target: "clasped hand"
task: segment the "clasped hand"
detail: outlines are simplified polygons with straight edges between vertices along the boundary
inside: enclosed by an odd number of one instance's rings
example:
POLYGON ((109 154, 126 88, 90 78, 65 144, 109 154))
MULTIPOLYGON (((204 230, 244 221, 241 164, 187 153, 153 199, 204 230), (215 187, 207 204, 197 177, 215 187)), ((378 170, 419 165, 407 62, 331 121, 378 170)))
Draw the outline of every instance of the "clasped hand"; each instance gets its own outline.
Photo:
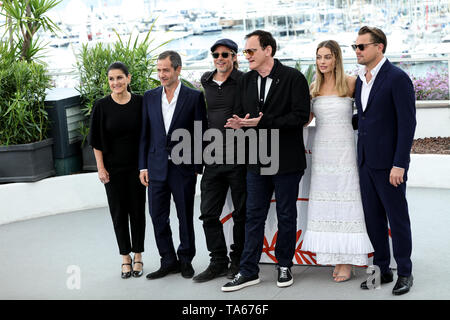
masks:
POLYGON ((229 128, 235 129, 239 129, 243 127, 256 127, 261 119, 263 115, 263 113, 259 112, 259 117, 255 118, 250 118, 250 114, 248 112, 243 119, 238 116, 234 114, 232 118, 227 119, 227 121, 224 127, 229 128))

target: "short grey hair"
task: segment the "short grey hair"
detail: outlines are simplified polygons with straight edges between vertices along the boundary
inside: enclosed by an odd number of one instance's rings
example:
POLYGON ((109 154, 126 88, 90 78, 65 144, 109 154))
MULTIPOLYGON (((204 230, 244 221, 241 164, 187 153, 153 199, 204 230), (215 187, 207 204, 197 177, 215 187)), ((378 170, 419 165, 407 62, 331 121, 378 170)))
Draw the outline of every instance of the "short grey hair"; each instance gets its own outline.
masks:
POLYGON ((168 50, 163 52, 159 55, 157 60, 163 60, 169 57, 171 62, 172 67, 176 70, 177 68, 182 66, 182 62, 181 57, 176 51, 170 50, 168 50))

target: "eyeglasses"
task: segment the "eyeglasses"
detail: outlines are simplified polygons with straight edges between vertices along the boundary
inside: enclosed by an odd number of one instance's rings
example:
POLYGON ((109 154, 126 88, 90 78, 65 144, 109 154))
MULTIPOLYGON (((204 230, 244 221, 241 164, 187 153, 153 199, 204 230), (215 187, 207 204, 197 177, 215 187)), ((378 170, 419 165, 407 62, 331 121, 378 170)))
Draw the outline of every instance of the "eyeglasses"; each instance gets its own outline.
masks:
POLYGON ((214 52, 213 54, 212 52, 212 57, 215 59, 219 58, 220 55, 225 59, 229 57, 230 53, 232 55, 234 54, 230 52, 221 52, 223 53, 214 52))
POLYGON ((242 51, 244 55, 248 55, 252 57, 254 55, 257 50, 258 49, 246 49, 242 51))
POLYGON ((373 44, 379 44, 376 42, 371 42, 373 43, 361 44, 352 44, 351 46, 354 51, 356 51, 357 47, 360 51, 363 51, 368 45, 373 44))

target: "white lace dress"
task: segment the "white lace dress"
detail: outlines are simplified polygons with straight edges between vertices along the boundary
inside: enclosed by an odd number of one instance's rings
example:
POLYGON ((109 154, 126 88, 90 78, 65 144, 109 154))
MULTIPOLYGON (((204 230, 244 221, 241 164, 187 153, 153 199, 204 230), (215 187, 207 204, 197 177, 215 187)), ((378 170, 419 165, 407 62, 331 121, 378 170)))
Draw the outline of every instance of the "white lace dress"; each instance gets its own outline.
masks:
POLYGON ((311 111, 315 113, 316 123, 316 131, 312 147, 311 182, 308 206, 308 215, 306 232, 303 241, 302 250, 316 252, 317 264, 330 265, 340 264, 363 265, 368 265, 368 254, 374 251, 367 234, 361 200, 357 162, 356 148, 351 120, 353 99, 347 97, 329 96, 320 96, 312 99, 311 111))

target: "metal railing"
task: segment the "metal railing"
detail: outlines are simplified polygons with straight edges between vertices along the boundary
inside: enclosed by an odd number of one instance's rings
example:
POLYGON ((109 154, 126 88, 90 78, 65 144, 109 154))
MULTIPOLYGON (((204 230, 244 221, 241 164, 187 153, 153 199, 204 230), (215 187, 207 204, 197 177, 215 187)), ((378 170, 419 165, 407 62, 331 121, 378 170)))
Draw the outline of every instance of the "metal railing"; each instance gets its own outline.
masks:
MULTIPOLYGON (((450 56, 418 58, 408 57, 391 57, 387 56, 389 60, 410 74, 410 76, 419 77, 425 77, 427 73, 433 70, 438 76, 441 70, 446 75, 447 93, 447 99, 442 100, 448 100, 450 96, 450 56)), ((76 88, 79 84, 79 80, 78 71, 74 68, 66 68, 68 69, 50 70, 50 74, 54 81, 55 87, 71 87, 76 88)), ((186 63, 183 67, 181 75, 186 79, 199 85, 201 75, 205 72, 215 69, 211 58, 211 61, 204 61, 200 63, 186 63)), ((294 67, 299 62, 302 70, 306 70, 309 65, 315 64, 315 60, 311 58, 283 58, 282 62, 287 65, 294 67)), ((344 58, 343 61, 346 72, 356 75, 356 72, 361 66, 357 64, 356 58, 352 59, 344 58)), ((239 55, 239 68, 244 71, 248 71, 248 61, 239 55)))

